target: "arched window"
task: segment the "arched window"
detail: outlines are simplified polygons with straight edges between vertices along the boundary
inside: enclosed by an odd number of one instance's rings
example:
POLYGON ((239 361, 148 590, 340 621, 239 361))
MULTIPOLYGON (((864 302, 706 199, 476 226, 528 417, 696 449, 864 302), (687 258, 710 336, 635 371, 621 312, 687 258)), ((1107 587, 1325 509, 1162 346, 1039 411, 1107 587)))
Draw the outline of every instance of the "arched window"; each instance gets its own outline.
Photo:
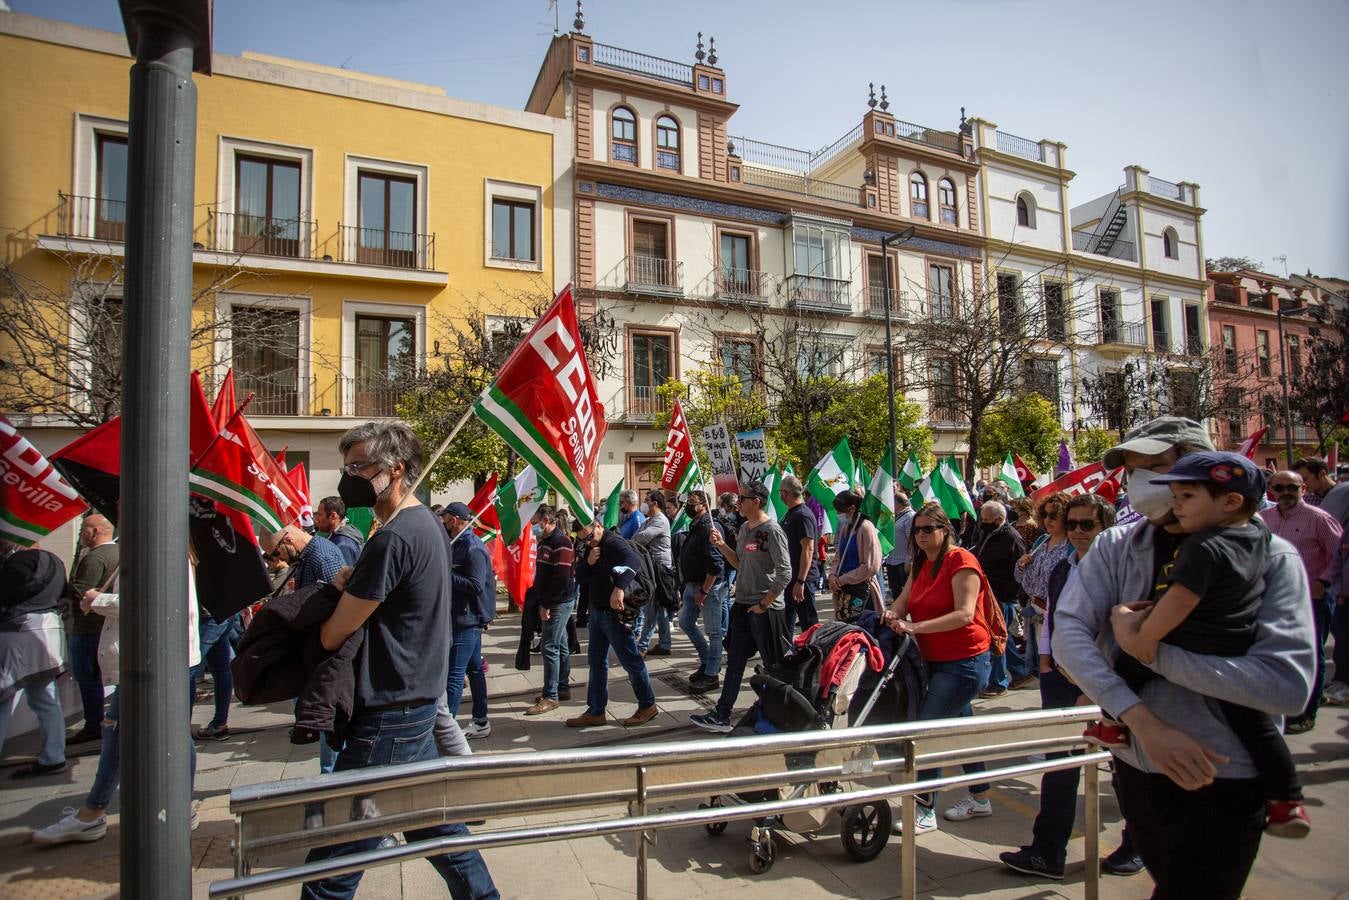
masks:
POLYGON ((656 119, 656 167, 671 170, 678 172, 682 171, 680 147, 680 128, 678 122, 672 117, 665 114, 656 119))
POLYGON ((636 117, 628 107, 618 106, 611 112, 611 161, 619 161, 637 165, 638 159, 636 117))
POLYGON ((1179 254, 1178 249, 1178 237, 1176 231, 1172 228, 1168 227, 1163 230, 1162 236, 1164 256, 1169 259, 1178 259, 1179 254))
POLYGON ((958 224, 958 218, 956 204, 956 192, 954 182, 949 178, 942 178, 939 182, 939 210, 941 223, 958 224))
POLYGON ((926 177, 920 172, 913 172, 910 177, 910 191, 911 201, 910 216, 929 219, 928 195, 928 186, 926 177))
POLYGON ((1032 229, 1036 229, 1036 210, 1033 198, 1029 194, 1023 193, 1016 198, 1017 226, 1032 229))

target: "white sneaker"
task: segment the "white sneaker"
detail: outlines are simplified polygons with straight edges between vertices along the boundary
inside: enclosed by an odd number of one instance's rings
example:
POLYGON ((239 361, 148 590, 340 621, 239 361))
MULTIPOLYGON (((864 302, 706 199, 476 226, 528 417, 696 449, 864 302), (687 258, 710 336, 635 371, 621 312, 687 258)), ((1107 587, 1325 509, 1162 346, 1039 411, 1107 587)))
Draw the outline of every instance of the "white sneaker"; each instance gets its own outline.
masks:
POLYGON ((993 815, 993 811, 989 800, 978 800, 968 795, 955 805, 945 810, 942 816, 950 821, 961 821, 976 817, 985 817, 993 815))
POLYGON ((195 831, 199 827, 200 821, 198 811, 196 805, 192 804, 190 808, 190 830, 195 831))
MULTIPOLYGON (((920 835, 938 830, 938 824, 934 809, 918 805, 916 809, 915 822, 915 835, 920 835)), ((892 833, 896 835, 902 835, 903 825, 901 812, 896 811, 893 817, 892 833)))
POLYGON ((1334 681, 1325 688, 1324 694, 1326 703, 1330 705, 1349 705, 1349 685, 1338 681, 1334 681))
POLYGON ((107 830, 106 816, 101 816, 93 822, 85 822, 79 819, 75 808, 67 807, 63 810, 63 817, 56 823, 34 832, 31 838, 35 844, 55 844, 78 841, 83 842, 92 842, 104 837, 107 830))
POLYGON ((466 738, 473 739, 485 738, 491 734, 491 726, 489 721, 485 720, 481 721, 472 721, 468 726, 463 729, 466 738))

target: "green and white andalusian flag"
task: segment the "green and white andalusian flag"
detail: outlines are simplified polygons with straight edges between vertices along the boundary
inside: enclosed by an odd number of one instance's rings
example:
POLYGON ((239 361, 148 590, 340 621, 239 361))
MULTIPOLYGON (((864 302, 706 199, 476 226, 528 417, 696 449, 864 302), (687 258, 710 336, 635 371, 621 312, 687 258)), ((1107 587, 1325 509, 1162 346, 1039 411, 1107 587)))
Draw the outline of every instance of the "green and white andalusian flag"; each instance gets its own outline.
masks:
POLYGON ((514 546, 543 501, 543 491, 536 472, 532 466, 527 466, 498 494, 495 505, 501 526, 501 534, 506 546, 514 546))
POLYGON ((605 501, 603 524, 604 528, 608 530, 617 529, 620 518, 619 502, 624 483, 624 478, 620 478, 605 501))
POLYGON ((910 452, 902 470, 897 475, 896 479, 900 486, 911 494, 924 478, 924 474, 915 452, 910 452))
POLYGON ((954 521, 964 513, 974 514, 974 508, 958 471, 954 466, 954 459, 949 457, 937 464, 930 476, 924 483, 924 487, 930 493, 930 497, 925 496, 925 501, 930 500, 938 502, 948 517, 954 521))
POLYGON ((864 493, 870 484, 871 476, 862 460, 858 459, 856 462, 856 468, 853 479, 852 484, 853 489, 864 493))
POLYGON ((1025 497, 1025 492, 1018 475, 1017 468, 1012 454, 1008 452, 995 480, 1002 482, 1007 488, 1010 497, 1014 498, 1025 497))
POLYGON ((594 515, 594 482, 599 449, 607 427, 605 414, 582 344, 570 285, 566 286, 514 350, 491 385, 480 396, 473 406, 474 413, 526 461, 544 484, 556 490, 583 524, 590 524, 594 515))
POLYGON ((782 474, 779 468, 775 465, 768 470, 764 477, 763 482, 768 491, 768 501, 763 509, 769 518, 775 521, 780 520, 786 511, 786 506, 781 500, 779 491, 781 484, 782 474))
POLYGON ((836 496, 850 489, 852 479, 857 471, 846 436, 811 470, 806 483, 806 490, 823 506, 830 531, 835 533, 838 529, 837 514, 833 507, 833 501, 836 496))
POLYGON ((869 485, 866 495, 862 503, 861 512, 873 521, 878 531, 878 535, 883 552, 888 555, 893 548, 894 524, 894 502, 895 480, 892 473, 894 466, 894 447, 888 449, 869 485))

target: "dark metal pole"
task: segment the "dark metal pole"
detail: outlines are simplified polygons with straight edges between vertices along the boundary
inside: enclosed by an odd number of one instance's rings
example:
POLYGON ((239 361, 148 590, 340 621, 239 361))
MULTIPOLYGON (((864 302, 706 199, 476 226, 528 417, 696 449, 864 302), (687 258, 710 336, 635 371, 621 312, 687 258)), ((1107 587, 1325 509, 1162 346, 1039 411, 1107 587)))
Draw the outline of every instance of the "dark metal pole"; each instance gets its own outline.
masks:
MULTIPOLYGON (((883 296, 885 328, 886 363, 889 424, 889 442, 892 453, 892 466, 898 469, 900 465, 898 459, 896 413, 896 398, 892 328, 891 279, 889 266, 888 249, 891 243, 901 244, 909 240, 916 230, 911 226, 898 233, 885 236, 881 239, 883 282, 883 296)), ((891 472, 892 476, 899 473, 891 472)))
POLYGON ((122 789, 121 894, 128 897, 188 897, 192 891, 189 824, 191 792, 188 680, 188 619, 188 503, 189 333, 192 298, 192 253, 196 104, 193 80, 195 38, 173 18, 142 6, 126 18, 137 60, 130 72, 130 89, 123 358, 124 388, 121 441, 121 643, 120 700, 122 789))
MULTIPOLYGON (((1291 467, 1294 460, 1293 454, 1294 450, 1293 443, 1291 409, 1288 378, 1285 357, 1286 353, 1283 326, 1283 318, 1284 312, 1282 304, 1278 297, 1274 295, 1273 300, 1275 304, 1280 364, 1280 380, 1282 395, 1284 428, 1285 436, 1286 466, 1291 467)), ((1301 308, 1288 311, 1291 312, 1300 312, 1301 308)))

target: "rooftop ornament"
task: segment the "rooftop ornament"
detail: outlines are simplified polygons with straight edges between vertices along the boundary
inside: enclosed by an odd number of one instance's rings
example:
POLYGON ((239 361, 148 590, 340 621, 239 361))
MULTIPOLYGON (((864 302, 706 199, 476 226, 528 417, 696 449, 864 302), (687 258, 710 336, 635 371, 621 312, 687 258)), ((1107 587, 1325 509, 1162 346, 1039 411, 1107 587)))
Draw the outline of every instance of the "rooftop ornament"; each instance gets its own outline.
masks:
POLYGON ((703 35, 700 30, 697 34, 697 40, 696 51, 694 55, 697 62, 701 64, 704 60, 706 56, 704 50, 703 35))
POLYGON ((573 28, 575 33, 583 33, 585 25, 584 16, 582 6, 582 0, 577 0, 577 8, 576 15, 573 22, 573 28))
POLYGON ((881 97, 879 107, 882 112, 887 112, 890 105, 886 93, 886 85, 882 84, 881 89, 881 97))
POLYGON ((877 101, 874 87, 874 82, 869 82, 869 98, 867 104, 869 108, 874 109, 877 107, 877 101))
POLYGON ((707 60, 709 65, 716 66, 718 62, 715 46, 715 36, 709 36, 709 52, 707 60))

